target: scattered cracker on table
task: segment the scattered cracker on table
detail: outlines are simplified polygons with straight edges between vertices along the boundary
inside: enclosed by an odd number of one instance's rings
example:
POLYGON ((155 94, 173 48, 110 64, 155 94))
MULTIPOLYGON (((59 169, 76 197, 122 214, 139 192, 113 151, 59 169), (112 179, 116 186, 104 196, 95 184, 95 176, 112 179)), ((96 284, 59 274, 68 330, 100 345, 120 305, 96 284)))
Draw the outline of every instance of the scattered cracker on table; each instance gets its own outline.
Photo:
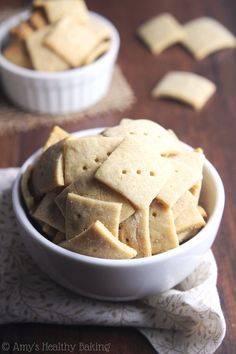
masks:
POLYGON ((177 21, 171 14, 165 13, 166 14, 159 15, 149 20, 142 25, 138 28, 137 32, 139 36, 149 48, 153 54, 160 54, 163 50, 176 43, 181 42, 184 38, 185 34, 181 25, 177 21))
POLYGON ((81 234, 75 237, 59 244, 64 248, 86 255, 94 257, 110 259, 127 259, 134 258, 137 254, 135 250, 120 241, 110 233, 110 231, 98 220, 93 224, 85 231, 81 234))
POLYGON ((44 45, 45 45, 56 53, 67 62, 70 66, 75 67, 81 66, 86 60, 86 59, 99 43, 100 42, 100 38, 96 36, 94 32, 90 26, 82 25, 77 22, 71 17, 64 17, 56 23, 54 27, 47 35, 44 39, 44 45))
POLYGON ((100 220, 114 236, 118 237, 118 229, 122 204, 118 203, 101 201, 85 197, 71 193, 69 193, 67 197, 66 214, 66 238, 70 239, 84 231, 92 224, 98 220, 100 220))
POLYGON ((206 103, 214 93, 216 89, 215 84, 209 80, 199 75, 193 73, 180 71, 173 71, 168 73, 167 73, 161 81, 157 83, 152 92, 153 97, 158 98, 166 97, 178 100, 183 102, 191 106, 197 110, 201 110, 206 103))
POLYGON ((44 46, 43 42, 45 37, 51 30, 51 26, 47 26, 37 31, 32 32, 26 39, 26 44, 34 69, 41 71, 45 71, 49 72, 54 71, 61 71, 69 69, 70 67, 66 62, 57 55, 51 50, 45 46, 44 46))
POLYGON ((185 24, 184 28, 186 35, 182 42, 182 44, 194 55, 195 59, 200 60, 217 51, 228 48, 234 48, 236 45, 236 40, 234 35, 226 28, 219 22, 212 18, 206 17, 202 17, 191 21, 185 24))

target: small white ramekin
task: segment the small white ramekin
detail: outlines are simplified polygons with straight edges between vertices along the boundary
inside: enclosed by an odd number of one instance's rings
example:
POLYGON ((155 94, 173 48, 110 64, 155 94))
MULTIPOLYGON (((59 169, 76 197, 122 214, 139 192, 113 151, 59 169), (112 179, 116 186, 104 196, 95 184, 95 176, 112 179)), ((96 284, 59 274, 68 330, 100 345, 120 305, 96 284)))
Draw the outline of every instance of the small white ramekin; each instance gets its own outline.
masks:
MULTIPOLYGON (((0 50, 0 59, 1 81, 4 90, 6 94, 12 102, 26 110, 44 114, 63 114, 83 111, 101 100, 107 93, 111 80, 114 66, 119 50, 120 40, 118 32, 111 22, 96 13, 90 12, 90 15, 103 23, 110 29, 111 37, 111 46, 109 50, 97 60, 91 64, 80 68, 67 70, 63 72, 50 73, 44 72, 39 72, 14 65, 3 57, 0 50)), ((11 28, 29 17, 30 11, 27 10, 18 14, 3 22, 0 26, 0 44, 1 50, 5 40, 11 28)))
MULTIPOLYGON (((199 264, 203 255, 207 252, 214 242, 222 216, 225 198, 223 185, 221 179, 213 165, 206 159, 204 166, 204 176, 201 203, 208 213, 207 225, 193 238, 176 248, 163 253, 144 258, 124 260, 113 260, 96 258, 78 254, 65 249, 51 242, 41 235, 31 222, 22 205, 20 189, 20 179, 29 164, 34 163, 38 153, 34 153, 22 166, 14 184, 13 193, 13 206, 20 233, 27 249, 40 268, 54 280, 66 288, 83 295, 103 300, 119 301, 124 300, 133 300, 163 292, 173 287, 187 277, 199 264)), ((100 133, 102 129, 90 129, 76 133, 78 137, 94 135, 100 133)))

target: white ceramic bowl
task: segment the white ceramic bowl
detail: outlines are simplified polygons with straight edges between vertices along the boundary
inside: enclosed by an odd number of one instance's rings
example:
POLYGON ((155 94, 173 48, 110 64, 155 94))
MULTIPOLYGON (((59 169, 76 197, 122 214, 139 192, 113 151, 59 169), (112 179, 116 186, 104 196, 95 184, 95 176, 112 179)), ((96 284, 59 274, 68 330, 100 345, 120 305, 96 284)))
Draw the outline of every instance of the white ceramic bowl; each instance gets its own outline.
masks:
MULTIPOLYGON (((41 235, 30 222, 22 206, 20 194, 20 179, 29 164, 33 162, 38 153, 34 153, 23 165, 14 184, 13 191, 13 206, 18 223, 20 232, 25 245, 32 257, 41 269, 57 282, 63 286, 79 294, 104 300, 111 300, 115 301, 136 299, 168 290, 180 282, 192 272, 200 262, 200 258, 211 246, 216 236, 224 208, 224 190, 222 182, 216 170, 207 159, 204 166, 204 178, 201 202, 207 211, 209 217, 206 226, 194 237, 179 247, 161 254, 145 258, 126 260, 111 260, 95 258, 73 253, 54 244, 41 235)), ((75 134, 80 137, 99 133, 102 129, 91 129, 75 134)))
POLYGON ((114 65, 118 53, 120 42, 119 35, 112 23, 100 15, 90 12, 90 15, 105 24, 110 29, 111 35, 111 46, 109 50, 97 60, 93 63, 78 69, 72 69, 61 72, 52 73, 40 72, 19 67, 6 60, 1 54, 2 47, 10 29, 21 21, 27 19, 30 13, 29 11, 24 11, 17 15, 12 17, 4 22, 0 26, 0 65, 2 85, 6 94, 12 102, 26 110, 46 114, 63 114, 71 112, 78 112, 84 110, 93 105, 103 98, 107 92, 111 81, 114 65))

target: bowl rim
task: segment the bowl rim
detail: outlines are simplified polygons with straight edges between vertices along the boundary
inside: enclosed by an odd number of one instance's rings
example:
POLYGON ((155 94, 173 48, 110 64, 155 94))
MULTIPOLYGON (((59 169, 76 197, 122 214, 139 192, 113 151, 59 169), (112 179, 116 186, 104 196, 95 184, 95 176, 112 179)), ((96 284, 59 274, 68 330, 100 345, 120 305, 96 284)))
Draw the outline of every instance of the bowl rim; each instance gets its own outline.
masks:
MULTIPOLYGON (((141 265, 149 265, 152 263, 159 263, 173 257, 185 254, 189 249, 193 248, 202 242, 207 236, 207 231, 220 223, 224 208, 225 200, 225 196, 223 183, 216 169, 209 160, 205 159, 204 168, 212 177, 215 183, 216 201, 212 213, 205 226, 194 237, 178 247, 167 251, 163 253, 141 258, 121 260, 111 259, 103 259, 79 254, 65 249, 53 243, 43 236, 31 223, 20 201, 20 180, 23 173, 29 164, 33 162, 33 161, 39 153, 41 149, 39 149, 26 160, 20 169, 14 183, 12 193, 12 201, 15 214, 18 221, 28 234, 42 246, 49 248, 53 252, 70 259, 97 266, 121 267, 131 267, 141 265)), ((74 135, 79 137, 99 134, 99 133, 106 128, 93 128, 75 132, 74 135)), ((192 148, 189 145, 185 144, 188 148, 192 148)))
POLYGON ((90 10, 89 13, 93 18, 97 19, 108 26, 110 30, 111 34, 111 45, 107 52, 93 62, 82 67, 76 68, 71 68, 67 70, 54 72, 39 71, 31 69, 24 68, 19 66, 12 63, 8 60, 2 55, 2 50, 1 46, 7 34, 12 26, 29 17, 31 10, 27 9, 16 14, 3 21, 0 25, 0 67, 1 67, 19 76, 35 79, 49 80, 52 79, 62 79, 66 77, 70 77, 76 75, 85 75, 94 69, 95 70, 98 65, 109 57, 112 56, 118 52, 120 44, 120 39, 119 32, 110 20, 99 14, 90 10))

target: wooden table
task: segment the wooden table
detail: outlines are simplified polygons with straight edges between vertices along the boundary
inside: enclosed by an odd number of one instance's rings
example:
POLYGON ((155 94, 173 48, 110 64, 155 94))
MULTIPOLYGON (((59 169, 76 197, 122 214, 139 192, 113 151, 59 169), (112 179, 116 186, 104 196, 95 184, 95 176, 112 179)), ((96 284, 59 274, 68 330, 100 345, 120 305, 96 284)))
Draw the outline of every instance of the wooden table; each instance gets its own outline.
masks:
MULTIPOLYGON (((213 249, 218 265, 219 274, 218 285, 221 301, 227 324, 227 332, 223 343, 217 353, 231 354, 236 353, 236 270, 235 262, 236 246, 236 166, 234 158, 236 149, 236 50, 226 50, 213 55, 200 62, 195 61, 186 51, 179 46, 174 46, 157 57, 151 55, 135 36, 135 30, 139 24, 153 15, 164 12, 169 12, 176 16, 179 21, 184 22, 196 17, 205 15, 214 17, 227 26, 236 35, 236 2, 232 0, 158 0, 127 0, 122 2, 114 0, 87 0, 88 7, 110 18, 117 27, 121 36, 121 48, 119 58, 119 63, 137 96, 137 103, 128 111, 105 116, 97 116, 91 122, 87 120, 81 121, 76 124, 67 124, 64 128, 70 131, 94 127, 115 125, 122 117, 143 118, 150 118, 175 131, 182 140, 194 146, 200 146, 204 148, 205 153, 221 174, 225 186, 226 196, 226 205, 223 220, 213 249), (217 92, 201 112, 196 112, 192 109, 178 103, 165 100, 161 101, 154 101, 150 96, 150 91, 156 82, 168 71, 174 69, 194 71, 214 81, 217 86, 217 92)), ((0 340, 12 342, 19 341, 24 343, 48 341, 54 343, 62 340, 67 343, 87 342, 111 343, 110 353, 145 354, 155 353, 150 344, 134 329, 95 327, 45 325, 27 324, 12 324, 0 327, 0 340)), ((48 128, 42 128, 31 132, 6 136, 0 139, 0 167, 19 166, 26 158, 30 154, 42 144, 48 133, 48 128)), ((0 9, 9 6, 10 0, 1 0, 0 9)), ((11 4, 22 4, 23 0, 13 0, 11 4)))

